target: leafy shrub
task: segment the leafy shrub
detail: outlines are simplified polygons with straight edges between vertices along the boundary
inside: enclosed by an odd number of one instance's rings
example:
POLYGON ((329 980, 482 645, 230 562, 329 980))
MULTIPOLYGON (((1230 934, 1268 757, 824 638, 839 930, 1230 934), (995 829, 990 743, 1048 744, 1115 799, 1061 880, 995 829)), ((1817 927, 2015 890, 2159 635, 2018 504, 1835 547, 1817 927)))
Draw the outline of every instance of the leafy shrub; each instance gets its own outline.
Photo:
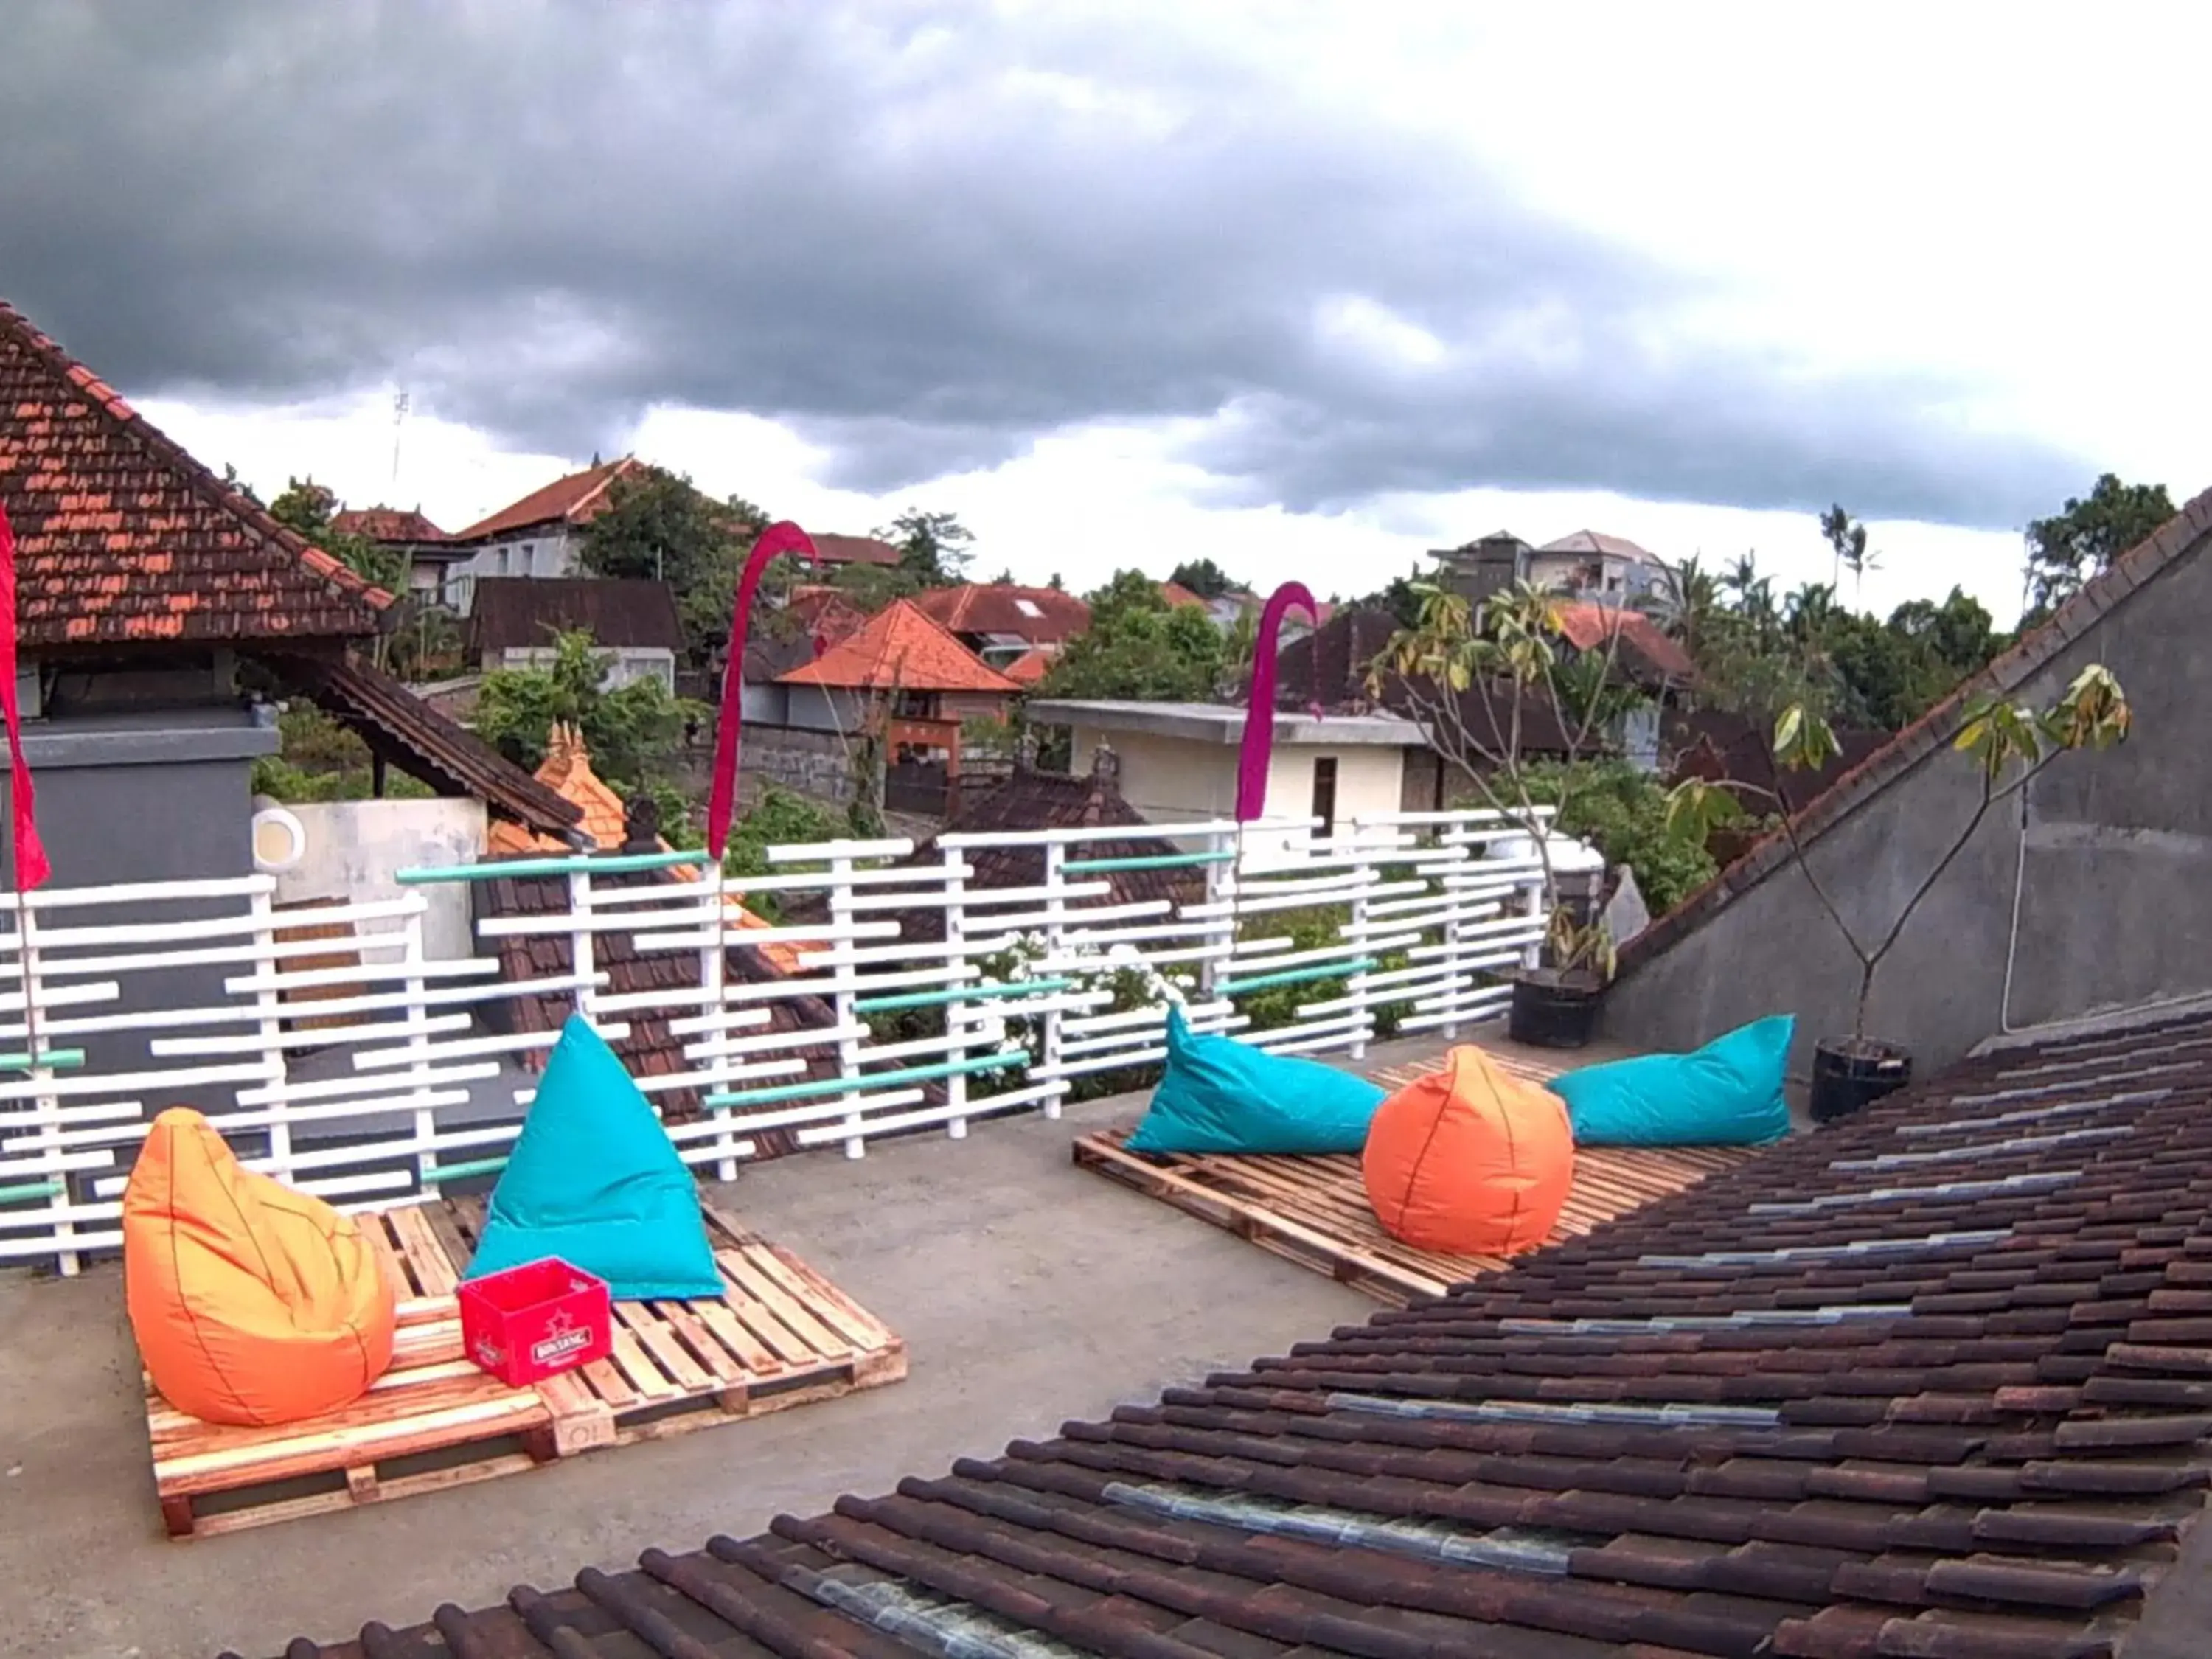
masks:
POLYGON ((1530 798, 1540 804, 1567 796, 1567 805, 1557 822, 1559 831, 1595 845, 1611 866, 1626 865, 1634 874, 1639 893, 1654 915, 1662 915, 1712 878, 1718 866, 1704 846, 1668 830, 1667 789, 1657 779, 1620 761, 1576 763, 1567 787, 1569 767, 1554 763, 1529 768, 1530 798))

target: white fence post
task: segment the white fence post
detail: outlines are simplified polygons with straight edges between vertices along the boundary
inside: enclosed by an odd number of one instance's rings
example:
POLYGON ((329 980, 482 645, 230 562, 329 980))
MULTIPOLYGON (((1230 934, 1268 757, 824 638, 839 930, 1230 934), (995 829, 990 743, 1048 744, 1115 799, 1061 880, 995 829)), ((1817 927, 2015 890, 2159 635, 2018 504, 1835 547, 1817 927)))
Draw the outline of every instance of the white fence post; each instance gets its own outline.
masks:
MULTIPOLYGON (((1066 842, 1057 836, 1047 841, 1043 848, 1045 961, 1048 965, 1060 961, 1064 947, 1066 842)), ((1042 1018, 1038 1063, 1055 1073, 1064 1059, 1063 1016, 1057 998, 1051 998, 1042 1018)), ((1043 1102, 1043 1115, 1056 1119, 1061 1115, 1061 1097, 1054 1094, 1043 1102)), ((1048 966, 1048 973, 1058 971, 1048 966)))
MULTIPOLYGON (((1350 904, 1348 928, 1340 935, 1348 942, 1363 947, 1358 961, 1366 961, 1365 947, 1371 938, 1369 888, 1379 874, 1376 866, 1370 861, 1366 820, 1354 821, 1354 840, 1361 849, 1361 860, 1355 869, 1355 884, 1350 904)), ((1370 968, 1357 968, 1346 983, 1357 1024, 1348 1054, 1354 1060, 1364 1060, 1375 1029, 1373 1012, 1370 1000, 1370 968)))
MULTIPOLYGON (((950 950, 963 944, 966 937, 964 910, 964 852, 957 847, 942 849, 945 905, 942 938, 950 950)), ((968 1058, 968 1048, 975 1035, 968 1030, 969 1004, 957 993, 966 981, 957 974, 967 960, 963 954, 948 954, 947 965, 955 974, 951 987, 954 997, 944 1006, 944 1024, 947 1040, 946 1060, 956 1062, 968 1058)), ((967 1075, 957 1069, 945 1080, 947 1106, 954 1113, 946 1120, 947 1138, 958 1139, 966 1138, 969 1121, 960 1110, 967 1102, 967 1075)))
MULTIPOLYGON (((860 1096, 861 1058, 859 1039, 843 1035, 838 1041, 839 1077, 849 1085, 842 1098, 848 1109, 844 1125, 849 1132, 844 1144, 848 1158, 857 1159, 866 1156, 866 1141, 862 1128, 865 1103, 860 1096)), ((827 906, 836 944, 844 945, 854 915, 854 859, 842 853, 828 861, 831 886, 827 906)), ((856 994, 850 986, 857 969, 840 967, 834 973, 840 988, 834 995, 835 1024, 841 1031, 849 1030, 858 1019, 856 994)))

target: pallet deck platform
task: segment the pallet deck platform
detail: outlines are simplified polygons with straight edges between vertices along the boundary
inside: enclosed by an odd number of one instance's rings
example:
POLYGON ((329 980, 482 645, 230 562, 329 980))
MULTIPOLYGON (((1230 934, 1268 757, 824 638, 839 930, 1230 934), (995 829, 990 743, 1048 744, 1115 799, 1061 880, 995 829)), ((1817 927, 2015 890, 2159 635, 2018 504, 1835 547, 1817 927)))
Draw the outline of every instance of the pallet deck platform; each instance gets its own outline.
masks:
MULTIPOLYGON (((1133 1126, 1082 1135, 1073 1145, 1073 1161, 1393 1306, 1504 1268, 1505 1258, 1428 1252, 1403 1244, 1382 1231, 1368 1200, 1358 1156, 1142 1155, 1125 1150, 1133 1126)), ((1735 1147, 1645 1148, 1607 1147, 1578 1149, 1572 1186, 1549 1243, 1572 1237, 1742 1162, 1755 1149, 1735 1147)), ((1521 1054, 1498 1054, 1505 1069, 1534 1081, 1545 1082, 1560 1068, 1521 1054)), ((1431 1061, 1376 1073, 1377 1084, 1394 1088, 1434 1067, 1431 1061)))
POLYGON ((362 1400, 326 1417, 270 1429, 210 1425, 174 1410, 147 1382, 146 1401, 156 1488, 165 1527, 172 1537, 204 1537, 524 1471, 544 1462, 724 1423, 901 1380, 908 1369, 903 1342, 795 1256, 709 1206, 705 1216, 726 1290, 717 1301, 617 1303, 611 1357, 523 1389, 510 1389, 464 1358, 455 1288, 481 1226, 481 1204, 459 1200, 362 1218, 400 1287, 393 1364, 362 1400))

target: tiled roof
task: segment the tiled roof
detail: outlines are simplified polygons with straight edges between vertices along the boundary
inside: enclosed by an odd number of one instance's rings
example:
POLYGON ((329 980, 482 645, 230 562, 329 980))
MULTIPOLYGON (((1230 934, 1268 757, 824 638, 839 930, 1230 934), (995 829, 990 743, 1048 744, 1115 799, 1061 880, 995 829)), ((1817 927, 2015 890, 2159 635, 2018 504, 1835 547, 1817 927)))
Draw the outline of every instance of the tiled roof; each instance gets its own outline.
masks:
MULTIPOLYGON (((2197 495, 2169 521, 2089 582, 2048 621, 1985 668, 1962 682, 1951 695, 1837 781, 1833 787, 1796 815, 1792 827, 1796 845, 1808 847, 1924 758, 1950 743, 1971 701, 1985 693, 2003 696, 2014 691, 2166 569, 2212 538, 2212 489, 2197 495)), ((1792 837, 1778 830, 1626 944, 1619 954, 1622 973, 1652 957, 1719 913, 1732 899, 1789 865, 1792 837)))
POLYGON ((323 1652, 331 1659, 678 1654, 872 1659, 922 1652, 1088 1653, 1107 1659, 1277 1659, 1336 1653, 1370 1659, 2081 1659, 2114 1652, 2170 1571, 2204 1503, 2212 1385, 2212 1019, 1994 1054, 1468 1286, 1092 1422, 808 1519, 781 1516, 750 1541, 717 1537, 695 1555, 646 1552, 636 1571, 580 1573, 573 1591, 515 1590, 507 1606, 323 1652))
POLYGON ((811 538, 820 562, 828 565, 860 564, 881 567, 896 566, 902 556, 898 548, 875 538, 824 532, 813 535, 811 538))
POLYGON ((586 524, 607 507, 611 483, 641 466, 634 457, 625 457, 562 477, 454 534, 455 541, 475 541, 553 522, 586 524))
MULTIPOLYGON (((269 658, 283 679, 359 735, 385 761, 450 794, 465 795, 483 801, 495 818, 510 819, 565 851, 566 842, 556 839, 575 829, 580 815, 575 806, 394 679, 363 664, 319 658, 269 658)), ((495 823, 494 836, 505 826, 495 823)))
POLYGON ((809 585, 793 588, 787 602, 787 610, 799 623, 818 652, 848 638, 867 624, 869 614, 838 589, 824 585, 809 585))
MULTIPOLYGON (((535 781, 555 794, 581 816, 575 826, 598 851, 607 852, 623 848, 627 836, 627 806, 622 797, 596 773, 581 733, 572 726, 556 722, 549 737, 547 756, 535 774, 535 781)), ((487 852, 492 858, 563 853, 568 849, 567 842, 530 833, 511 823, 494 823, 487 836, 487 852)), ((799 970, 799 952, 793 945, 777 942, 754 947, 776 972, 788 975, 799 970)), ((724 902, 728 921, 738 928, 765 929, 771 924, 744 906, 740 896, 725 893, 724 902)), ((671 872, 676 879, 704 879, 704 866, 685 865, 671 872)), ((664 837, 658 841, 659 851, 673 850, 664 837)))
POLYGON ((1583 529, 1544 544, 1538 551, 1547 553, 1573 554, 1622 557, 1656 565, 1660 562, 1656 556, 1627 538, 1583 529))
MULTIPOLYGON (((607 975, 606 995, 623 998, 689 990, 696 994, 702 969, 697 951, 637 951, 633 935, 617 930, 595 933, 591 948, 593 969, 607 975)), ((635 1078, 671 1076, 697 1068, 683 1053, 686 1039, 671 1030, 670 1020, 682 1017, 681 1008, 673 1012, 643 1008, 623 1015, 629 1033, 611 1045, 635 1078)), ((479 916, 566 915, 570 910, 569 882, 565 876, 491 878, 471 884, 479 916)), ((511 983, 566 976, 572 971, 573 942, 566 934, 500 936, 496 947, 503 977, 511 983)), ((557 1031, 574 1008, 569 994, 550 993, 506 999, 490 1006, 492 1020, 519 1031, 557 1031)), ((769 1002, 769 1031, 793 1032, 830 1027, 836 1021, 829 1005, 811 996, 778 998, 769 1002)), ((726 953, 726 980, 730 984, 760 983, 781 976, 762 950, 734 945, 726 953)), ((701 1109, 696 1090, 656 1091, 652 1097, 671 1121, 689 1120, 701 1109)), ((665 870, 597 875, 596 887, 629 887, 683 881, 680 873, 665 870)), ((835 1044, 793 1049, 791 1056, 805 1060, 805 1078, 828 1077, 837 1073, 835 1044)), ((750 1133, 761 1156, 781 1155, 797 1145, 787 1129, 750 1133)), ((533 1068, 543 1068, 547 1052, 533 1051, 524 1059, 533 1068)))
POLYGON ((1642 611, 1583 601, 1560 601, 1552 607, 1561 634, 1580 652, 1612 651, 1618 669, 1641 681, 1686 684, 1696 678, 1696 666, 1685 648, 1642 611))
POLYGON ((1081 599, 1057 589, 995 584, 965 584, 957 586, 928 589, 913 597, 913 605, 956 634, 1003 635, 1021 639, 1033 645, 1060 643, 1089 628, 1091 609, 1081 599))
POLYGON ((1024 687, 1032 687, 1041 683, 1048 672, 1055 659, 1055 655, 1042 647, 1032 647, 1003 670, 1007 678, 1017 684, 1024 687))
POLYGON ((1195 606, 1205 609, 1208 604, 1203 598, 1180 584, 1171 581, 1164 581, 1158 584, 1161 597, 1170 607, 1195 606))
POLYGON ((331 520, 332 528, 343 533, 359 535, 380 543, 400 544, 442 542, 447 539, 447 533, 418 510, 399 509, 379 506, 367 508, 340 510, 331 520))
POLYGON ((686 645, 674 592, 668 584, 649 580, 593 578, 477 577, 475 584, 469 630, 478 653, 550 647, 556 632, 579 629, 588 632, 597 644, 612 649, 659 647, 681 654, 686 645))
MULTIPOLYGON (((1019 769, 989 788, 962 791, 960 807, 939 836, 1129 825, 1133 833, 1127 838, 1083 842, 1080 856, 1086 859, 1137 859, 1174 854, 1177 848, 1162 837, 1095 768, 1081 776, 1019 769)), ((1071 904, 1071 915, 1088 908, 1122 905, 1154 900, 1191 901, 1202 896, 1204 878, 1188 868, 1154 868, 1107 872, 1105 896, 1071 904)), ((994 846, 964 848, 963 858, 975 873, 967 880, 970 890, 1036 887, 1044 881, 1043 851, 1038 847, 994 846)), ((902 939, 925 942, 942 939, 945 915, 942 907, 892 913, 902 939)), ((923 871, 942 866, 944 851, 934 836, 896 863, 923 871)), ((826 915, 826 903, 813 895, 808 903, 793 908, 794 919, 817 919, 826 915)))
POLYGON ((1020 689, 1012 681, 987 665, 942 625, 906 599, 898 599, 872 617, 859 631, 830 647, 821 657, 781 677, 781 683, 848 689, 939 691, 1011 692, 1020 689))
POLYGON ((307 544, 213 475, 10 307, 0 302, 0 496, 17 538, 19 639, 25 647, 175 641, 264 643, 337 641, 375 633, 378 615, 392 600, 329 554, 307 544))

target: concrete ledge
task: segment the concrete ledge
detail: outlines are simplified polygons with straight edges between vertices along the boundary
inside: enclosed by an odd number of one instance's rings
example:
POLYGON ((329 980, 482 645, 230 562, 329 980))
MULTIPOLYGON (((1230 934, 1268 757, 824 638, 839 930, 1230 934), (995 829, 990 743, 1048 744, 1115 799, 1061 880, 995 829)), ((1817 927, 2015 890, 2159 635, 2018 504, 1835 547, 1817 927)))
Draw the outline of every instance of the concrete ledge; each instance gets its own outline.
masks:
POLYGON ((170 765, 253 759, 278 751, 281 736, 275 728, 246 724, 209 726, 180 722, 173 725, 69 723, 26 727, 23 744, 27 760, 34 769, 60 770, 134 765, 170 765))

